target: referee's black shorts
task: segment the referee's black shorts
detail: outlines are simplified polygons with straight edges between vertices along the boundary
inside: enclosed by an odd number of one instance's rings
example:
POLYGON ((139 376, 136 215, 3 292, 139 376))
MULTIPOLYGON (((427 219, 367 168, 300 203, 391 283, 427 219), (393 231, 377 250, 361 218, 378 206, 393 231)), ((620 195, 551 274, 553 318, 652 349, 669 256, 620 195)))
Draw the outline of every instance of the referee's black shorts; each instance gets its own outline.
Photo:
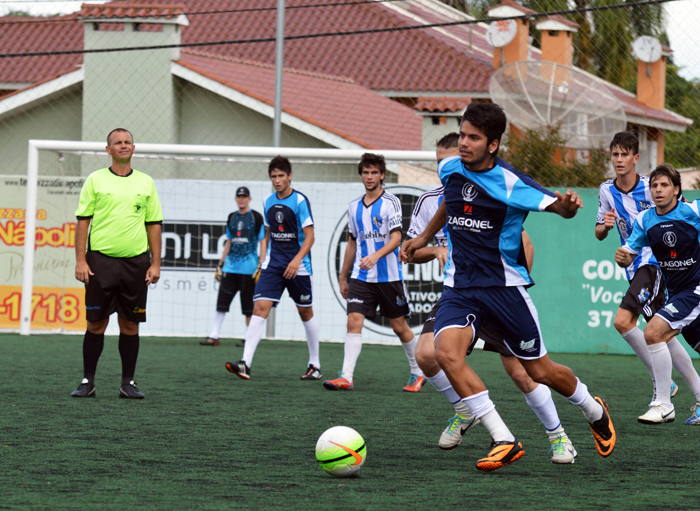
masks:
POLYGON ((231 273, 223 273, 220 285, 217 301, 217 312, 229 312, 231 303, 237 292, 240 292, 240 298, 241 310, 244 316, 252 316, 254 307, 254 302, 253 298, 255 289, 255 282, 252 275, 246 275, 231 273))
POLYGON ((147 272, 151 264, 149 252, 130 258, 119 258, 111 257, 95 251, 88 251, 86 255, 86 261, 93 275, 89 275, 89 282, 85 287, 86 319, 91 322, 98 321, 110 316, 114 312, 128 320, 135 322, 146 322, 147 285, 145 281, 147 272))

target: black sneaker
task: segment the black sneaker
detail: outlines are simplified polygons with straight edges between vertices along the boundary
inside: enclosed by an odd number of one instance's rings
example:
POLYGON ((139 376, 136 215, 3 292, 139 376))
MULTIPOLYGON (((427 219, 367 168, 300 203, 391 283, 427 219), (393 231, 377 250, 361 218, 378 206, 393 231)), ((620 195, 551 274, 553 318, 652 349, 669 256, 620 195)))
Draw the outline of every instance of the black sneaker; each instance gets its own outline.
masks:
POLYGON ((210 337, 205 340, 200 342, 200 345, 207 346, 219 346, 220 344, 219 339, 215 339, 210 337))
POLYGON ((243 360, 241 360, 235 363, 229 362, 225 364, 226 369, 230 372, 234 373, 239 377, 246 380, 250 378, 250 369, 243 360))
POLYGON ((77 389, 71 393, 72 397, 82 398, 89 397, 94 398, 96 395, 96 389, 94 384, 90 384, 86 378, 81 381, 81 383, 77 389))
POLYGON ((119 398, 130 399, 144 399, 145 395, 143 393, 139 392, 137 388, 136 384, 133 380, 128 384, 124 385, 120 387, 119 394, 119 398))
POLYGON ((242 340, 234 345, 237 347, 245 347, 245 339, 242 339, 242 340))
POLYGON ((322 376, 320 369, 313 365, 309 364, 307 371, 301 378, 301 380, 321 380, 322 376))

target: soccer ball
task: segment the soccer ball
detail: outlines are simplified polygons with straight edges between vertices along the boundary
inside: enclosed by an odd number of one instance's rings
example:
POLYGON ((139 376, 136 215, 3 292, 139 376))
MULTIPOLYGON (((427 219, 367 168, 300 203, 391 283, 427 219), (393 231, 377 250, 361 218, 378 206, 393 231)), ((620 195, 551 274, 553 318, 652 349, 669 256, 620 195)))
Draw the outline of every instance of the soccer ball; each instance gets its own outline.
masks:
POLYGON ((327 430, 320 436, 316 446, 316 459, 323 470, 335 477, 356 477, 365 461, 367 453, 367 448, 364 440, 358 432, 351 428, 343 426, 337 426, 327 430))

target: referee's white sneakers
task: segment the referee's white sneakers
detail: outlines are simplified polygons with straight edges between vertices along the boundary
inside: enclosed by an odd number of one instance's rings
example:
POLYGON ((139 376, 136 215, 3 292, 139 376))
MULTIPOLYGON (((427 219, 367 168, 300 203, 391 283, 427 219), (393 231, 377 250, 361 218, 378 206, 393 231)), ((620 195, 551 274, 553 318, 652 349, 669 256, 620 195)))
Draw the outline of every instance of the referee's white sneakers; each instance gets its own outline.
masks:
POLYGON ((649 410, 644 414, 638 418, 638 422, 645 424, 658 424, 671 422, 675 421, 675 410, 673 406, 669 407, 665 406, 659 401, 652 401, 649 406, 649 410))

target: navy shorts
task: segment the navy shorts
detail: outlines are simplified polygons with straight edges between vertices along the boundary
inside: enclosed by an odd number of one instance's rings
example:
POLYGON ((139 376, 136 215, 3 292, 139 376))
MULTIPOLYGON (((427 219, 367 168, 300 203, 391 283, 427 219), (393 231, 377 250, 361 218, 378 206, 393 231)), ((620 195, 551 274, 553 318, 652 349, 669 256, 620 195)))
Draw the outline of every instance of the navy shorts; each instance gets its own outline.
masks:
POLYGON ((523 359, 537 359, 543 357, 547 352, 542 340, 537 311, 525 288, 519 287, 457 288, 445 287, 441 298, 434 329, 437 337, 444 329, 472 326, 473 332, 479 332, 482 324, 487 323, 502 334, 505 346, 513 355, 523 359))
POLYGON ((285 279, 283 276, 283 270, 278 271, 267 269, 263 269, 260 274, 258 281, 255 287, 254 301, 261 300, 269 300, 275 302, 275 306, 279 302, 285 288, 297 306, 309 307, 313 305, 312 281, 312 276, 297 276, 292 279, 285 279))
POLYGON ((379 306, 382 316, 391 319, 411 316, 407 291, 403 281, 399 281, 376 283, 370 283, 350 278, 347 295, 347 313, 359 313, 372 320, 376 317, 377 307, 379 306))
POLYGON ((655 314, 664 320, 674 329, 680 330, 686 340, 694 350, 700 343, 700 288, 695 288, 682 291, 669 298, 668 303, 660 310, 655 314))

